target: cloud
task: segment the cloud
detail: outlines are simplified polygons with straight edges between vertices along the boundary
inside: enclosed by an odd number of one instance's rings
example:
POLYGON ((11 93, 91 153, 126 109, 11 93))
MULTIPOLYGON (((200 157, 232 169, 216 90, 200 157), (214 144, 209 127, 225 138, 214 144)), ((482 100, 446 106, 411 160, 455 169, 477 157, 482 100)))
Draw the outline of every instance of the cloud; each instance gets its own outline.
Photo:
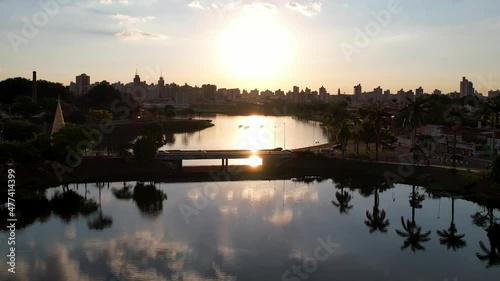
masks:
POLYGON ((134 29, 130 29, 128 30, 116 33, 115 34, 118 38, 123 39, 129 39, 133 40, 138 39, 165 39, 168 37, 164 35, 151 33, 138 30, 134 29))
POLYGON ((112 18, 119 21, 119 24, 131 24, 139 22, 141 22, 143 23, 156 18, 151 16, 143 17, 134 17, 129 15, 123 14, 115 14, 110 16, 112 17, 112 18))
POLYGON ((289 9, 300 13, 306 16, 310 17, 316 15, 321 12, 321 8, 323 3, 322 1, 314 1, 306 4, 302 4, 298 2, 289 2, 285 4, 285 7, 289 9))
POLYGON ((199 1, 193 1, 189 3, 188 6, 188 7, 193 8, 204 9, 208 9, 202 5, 199 1))
POLYGON ((132 3, 130 2, 132 1, 126 0, 99 0, 100 4, 111 5, 109 4, 118 3, 127 5, 132 3))
POLYGON ((248 4, 244 6, 244 8, 246 11, 253 12, 271 12, 276 10, 276 6, 272 4, 264 2, 253 2, 255 3, 248 4))

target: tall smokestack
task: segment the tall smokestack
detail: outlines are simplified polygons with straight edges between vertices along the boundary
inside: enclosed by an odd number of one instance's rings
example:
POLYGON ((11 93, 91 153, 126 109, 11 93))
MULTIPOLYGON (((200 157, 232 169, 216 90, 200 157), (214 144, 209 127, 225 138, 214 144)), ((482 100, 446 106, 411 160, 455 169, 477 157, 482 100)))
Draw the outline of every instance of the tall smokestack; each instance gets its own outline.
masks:
POLYGON ((37 84, 36 71, 33 71, 33 75, 32 88, 32 99, 34 103, 37 103, 37 84))

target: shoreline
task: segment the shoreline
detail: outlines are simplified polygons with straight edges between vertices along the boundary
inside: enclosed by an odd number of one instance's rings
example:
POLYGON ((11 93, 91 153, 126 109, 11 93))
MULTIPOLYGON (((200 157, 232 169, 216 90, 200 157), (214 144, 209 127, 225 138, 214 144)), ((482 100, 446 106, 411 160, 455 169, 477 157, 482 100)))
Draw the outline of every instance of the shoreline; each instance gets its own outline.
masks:
MULTIPOLYGON (((229 166, 227 171, 223 171, 220 166, 185 166, 180 173, 172 164, 155 160, 148 163, 139 163, 132 159, 86 159, 72 171, 63 173, 61 182, 50 164, 33 166, 27 165, 13 167, 16 171, 17 191, 27 193, 51 188, 66 184, 79 183, 113 182, 134 181, 175 183, 180 182, 239 181, 296 179, 305 183, 313 181, 317 177, 348 185, 352 189, 369 191, 376 186, 383 188, 390 188, 386 181, 390 180, 397 184, 402 184, 422 186, 430 193, 437 196, 453 195, 472 202, 500 208, 500 188, 492 185, 482 172, 454 171, 444 167, 422 166, 403 166, 414 170, 407 178, 400 175, 402 165, 394 163, 369 162, 349 159, 337 159, 310 157, 296 157, 288 161, 275 165, 253 167, 249 166, 229 166)), ((6 192, 7 188, 3 188, 1 192, 6 192)))

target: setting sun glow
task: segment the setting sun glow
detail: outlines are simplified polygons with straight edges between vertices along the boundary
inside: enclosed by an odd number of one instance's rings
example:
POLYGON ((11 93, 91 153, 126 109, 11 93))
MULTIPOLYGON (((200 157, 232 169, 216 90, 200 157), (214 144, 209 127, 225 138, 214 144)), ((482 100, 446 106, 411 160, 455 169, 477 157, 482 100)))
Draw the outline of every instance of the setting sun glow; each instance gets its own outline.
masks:
POLYGON ((253 80, 272 79, 276 77, 285 70, 290 61, 292 50, 292 42, 290 34, 284 26, 274 19, 266 17, 248 17, 241 18, 229 24, 227 29, 221 33, 219 40, 218 56, 224 71, 230 76, 238 80, 253 80))

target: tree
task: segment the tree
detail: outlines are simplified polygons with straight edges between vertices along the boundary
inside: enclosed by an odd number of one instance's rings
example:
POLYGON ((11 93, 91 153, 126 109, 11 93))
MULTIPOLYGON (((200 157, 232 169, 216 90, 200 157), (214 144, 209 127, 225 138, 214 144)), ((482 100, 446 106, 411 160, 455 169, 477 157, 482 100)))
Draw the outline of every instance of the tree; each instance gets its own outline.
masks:
POLYGON ((104 81, 93 87, 86 95, 78 97, 77 103, 82 110, 86 112, 91 109, 95 109, 106 110, 112 113, 114 118, 127 119, 131 117, 133 113, 138 112, 140 104, 131 94, 122 93, 114 88, 108 82, 104 81))
POLYGON ((491 144, 491 156, 493 160, 496 155, 495 144, 495 143, 498 121, 499 121, 500 105, 500 97, 496 97, 494 98, 490 98, 486 103, 482 105, 481 111, 483 114, 483 119, 488 120, 490 120, 492 124, 492 140, 490 146, 491 144))
POLYGON ((133 145, 133 152, 135 156, 136 159, 141 162, 145 162, 148 161, 153 160, 157 152, 158 147, 157 146, 155 142, 150 138, 146 137, 139 137, 133 145))
POLYGON ((490 175, 495 182, 499 184, 500 184, 500 156, 496 156, 494 160, 491 165, 490 170, 490 175))
MULTIPOLYGON (((32 81, 24 78, 10 78, 0 82, 0 104, 12 104, 16 97, 24 96, 31 99, 32 91, 32 81)), ((40 101, 47 98, 57 99, 58 95, 64 102, 71 102, 74 96, 69 94, 69 89, 60 83, 55 83, 47 81, 41 80, 37 80, 37 92, 38 100, 40 101)))
POLYGON ((417 128, 424 123, 424 119, 427 115, 429 111, 430 105, 428 96, 421 96, 414 99, 407 98, 407 105, 405 108, 401 109, 396 118, 396 122, 403 127, 409 126, 413 131, 413 146, 415 146, 416 142, 417 128))
POLYGON ((37 129, 34 124, 30 123, 29 121, 23 120, 12 120, 4 122, 3 127, 4 132, 3 133, 3 140, 20 141, 26 141, 32 139, 37 131, 37 129))
MULTIPOLYGON (((456 152, 457 134, 457 131, 463 123, 465 119, 465 111, 464 107, 456 105, 454 105, 448 109, 444 114, 444 119, 447 124, 452 128, 454 133, 453 146, 453 156, 456 152)), ((453 157, 452 161, 452 166, 455 167, 456 165, 456 157, 453 157)))
POLYGON ((12 114, 18 115, 22 115, 23 117, 27 118, 31 116, 40 112, 40 109, 38 105, 34 103, 32 99, 29 97, 24 96, 20 96, 20 97, 15 98, 14 102, 11 106, 11 110, 12 114))
POLYGON ((98 110, 90 109, 88 113, 86 118, 88 123, 94 126, 99 125, 101 122, 106 121, 111 121, 113 116, 112 115, 109 111, 105 110, 98 110))
MULTIPOLYGON (((73 156, 72 158, 79 156, 80 157, 84 155, 84 150, 89 149, 93 146, 93 142, 86 136, 85 132, 89 132, 91 129, 86 126, 70 124, 66 124, 66 126, 62 128, 56 133, 52 137, 52 145, 55 154, 54 159, 60 162, 65 163, 70 152, 73 156)), ((77 158, 72 160, 78 160, 77 158)))
POLYGON ((68 121, 74 124, 83 124, 87 122, 87 120, 84 113, 81 111, 74 111, 70 113, 67 119, 67 121, 68 121))
POLYGON ((342 119, 335 128, 337 139, 340 142, 342 151, 342 156, 346 155, 345 154, 346 148, 348 142, 351 137, 351 128, 353 127, 353 123, 351 120, 347 119, 342 119))
POLYGON ((170 119, 176 116, 177 114, 175 110, 172 106, 168 105, 166 105, 163 110, 163 115, 168 119, 170 119))
POLYGON ((466 243, 464 239, 462 239, 466 236, 463 234, 457 234, 458 230, 456 228, 454 221, 454 211, 455 213, 454 202, 455 198, 452 198, 452 214, 450 226, 447 230, 437 231, 437 233, 440 238, 440 244, 446 246, 448 250, 453 249, 451 250, 455 251, 466 246, 466 243))
POLYGON ((360 111, 360 115, 366 119, 373 124, 376 140, 376 161, 380 160, 379 159, 379 149, 381 141, 382 130, 383 126, 389 124, 391 117, 389 113, 389 108, 384 107, 379 102, 374 105, 369 107, 361 108, 360 111))
POLYGON ((155 122, 156 123, 149 123, 145 125, 144 126, 141 132, 141 136, 149 138, 154 141, 154 142, 157 147, 157 149, 161 147, 166 144, 166 140, 165 135, 163 130, 163 126, 159 123, 155 122))
POLYGON ((148 111, 152 116, 155 121, 158 121, 158 118, 162 112, 160 108, 154 105, 154 106, 151 107, 147 109, 148 111))

